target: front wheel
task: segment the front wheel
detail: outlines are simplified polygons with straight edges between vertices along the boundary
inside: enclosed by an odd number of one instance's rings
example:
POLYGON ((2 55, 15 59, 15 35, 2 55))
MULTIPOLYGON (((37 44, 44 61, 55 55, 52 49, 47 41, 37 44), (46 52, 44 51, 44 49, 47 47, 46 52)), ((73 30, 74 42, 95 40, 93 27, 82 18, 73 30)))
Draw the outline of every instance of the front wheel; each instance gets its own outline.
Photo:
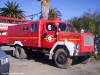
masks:
POLYGON ((55 53, 54 58, 55 63, 57 67, 65 69, 69 67, 72 63, 72 60, 69 56, 68 58, 68 53, 63 49, 62 48, 58 49, 55 53))

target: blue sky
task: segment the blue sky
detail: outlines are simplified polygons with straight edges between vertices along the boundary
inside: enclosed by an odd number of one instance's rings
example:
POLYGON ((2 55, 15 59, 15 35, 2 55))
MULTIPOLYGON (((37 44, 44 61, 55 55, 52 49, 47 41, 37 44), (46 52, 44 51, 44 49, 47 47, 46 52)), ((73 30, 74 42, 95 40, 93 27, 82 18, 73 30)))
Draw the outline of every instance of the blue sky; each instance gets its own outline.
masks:
MULTIPOLYGON (((70 19, 74 17, 78 17, 82 15, 83 15, 83 13, 88 11, 89 10, 93 11, 92 12, 96 11, 100 11, 100 0, 51 0, 51 7, 56 8, 61 11, 62 15, 62 18, 65 19, 70 19)), ((15 2, 20 3, 21 9, 23 9, 25 11, 25 15, 29 15, 37 13, 41 11, 41 3, 36 0, 8 0, 10 1, 17 1, 15 2)), ((0 8, 4 6, 4 4, 7 0, 0 0, 0 8)), ((34 19, 38 19, 39 15, 37 16, 35 16, 34 19)))

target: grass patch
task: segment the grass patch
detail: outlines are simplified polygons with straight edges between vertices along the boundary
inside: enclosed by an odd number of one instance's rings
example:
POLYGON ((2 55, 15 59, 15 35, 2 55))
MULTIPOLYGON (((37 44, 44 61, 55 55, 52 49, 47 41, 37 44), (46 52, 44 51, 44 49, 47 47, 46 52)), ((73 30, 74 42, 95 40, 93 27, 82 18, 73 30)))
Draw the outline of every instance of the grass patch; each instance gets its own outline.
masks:
POLYGON ((94 54, 94 58, 97 60, 100 60, 100 53, 96 53, 98 54, 94 54))

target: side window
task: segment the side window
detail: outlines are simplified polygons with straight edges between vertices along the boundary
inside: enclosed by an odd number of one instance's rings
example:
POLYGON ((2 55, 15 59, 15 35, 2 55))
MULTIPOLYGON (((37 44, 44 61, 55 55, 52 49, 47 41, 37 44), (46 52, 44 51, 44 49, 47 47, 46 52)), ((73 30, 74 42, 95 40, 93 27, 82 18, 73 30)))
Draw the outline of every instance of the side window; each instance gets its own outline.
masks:
POLYGON ((37 32, 38 32, 39 28, 39 27, 38 23, 33 23, 32 26, 32 31, 37 32))
POLYGON ((35 29, 35 24, 32 24, 32 31, 36 30, 35 29))
POLYGON ((49 31, 56 31, 57 29, 58 28, 54 25, 55 24, 49 23, 46 25, 46 29, 49 31))
POLYGON ((66 31, 66 24, 64 23, 59 23, 59 27, 61 31, 66 31))

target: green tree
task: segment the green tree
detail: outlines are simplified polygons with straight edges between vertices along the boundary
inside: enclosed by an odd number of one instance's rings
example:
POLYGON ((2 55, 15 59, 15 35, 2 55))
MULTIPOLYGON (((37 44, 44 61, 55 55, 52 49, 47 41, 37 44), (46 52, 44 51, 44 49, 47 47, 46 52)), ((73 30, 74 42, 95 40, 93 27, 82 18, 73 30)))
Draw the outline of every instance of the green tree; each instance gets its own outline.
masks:
POLYGON ((8 2, 6 2, 4 7, 0 9, 0 15, 3 16, 17 18, 24 18, 24 11, 22 11, 22 8, 21 10, 19 4, 16 4, 18 3, 11 1, 13 2, 6 1, 8 2))
POLYGON ((96 22, 95 33, 99 35, 100 35, 100 12, 97 12, 93 13, 94 18, 96 22))
POLYGON ((80 26, 80 29, 85 29, 87 31, 94 32, 92 33, 100 35, 100 31, 99 33, 100 27, 100 12, 98 12, 88 13, 90 12, 86 13, 80 17, 78 18, 74 18, 69 21, 71 21, 73 25, 78 26, 80 26))
POLYGON ((53 9, 50 9, 48 19, 50 19, 53 20, 51 19, 61 18, 61 12, 55 8, 51 8, 53 9))

